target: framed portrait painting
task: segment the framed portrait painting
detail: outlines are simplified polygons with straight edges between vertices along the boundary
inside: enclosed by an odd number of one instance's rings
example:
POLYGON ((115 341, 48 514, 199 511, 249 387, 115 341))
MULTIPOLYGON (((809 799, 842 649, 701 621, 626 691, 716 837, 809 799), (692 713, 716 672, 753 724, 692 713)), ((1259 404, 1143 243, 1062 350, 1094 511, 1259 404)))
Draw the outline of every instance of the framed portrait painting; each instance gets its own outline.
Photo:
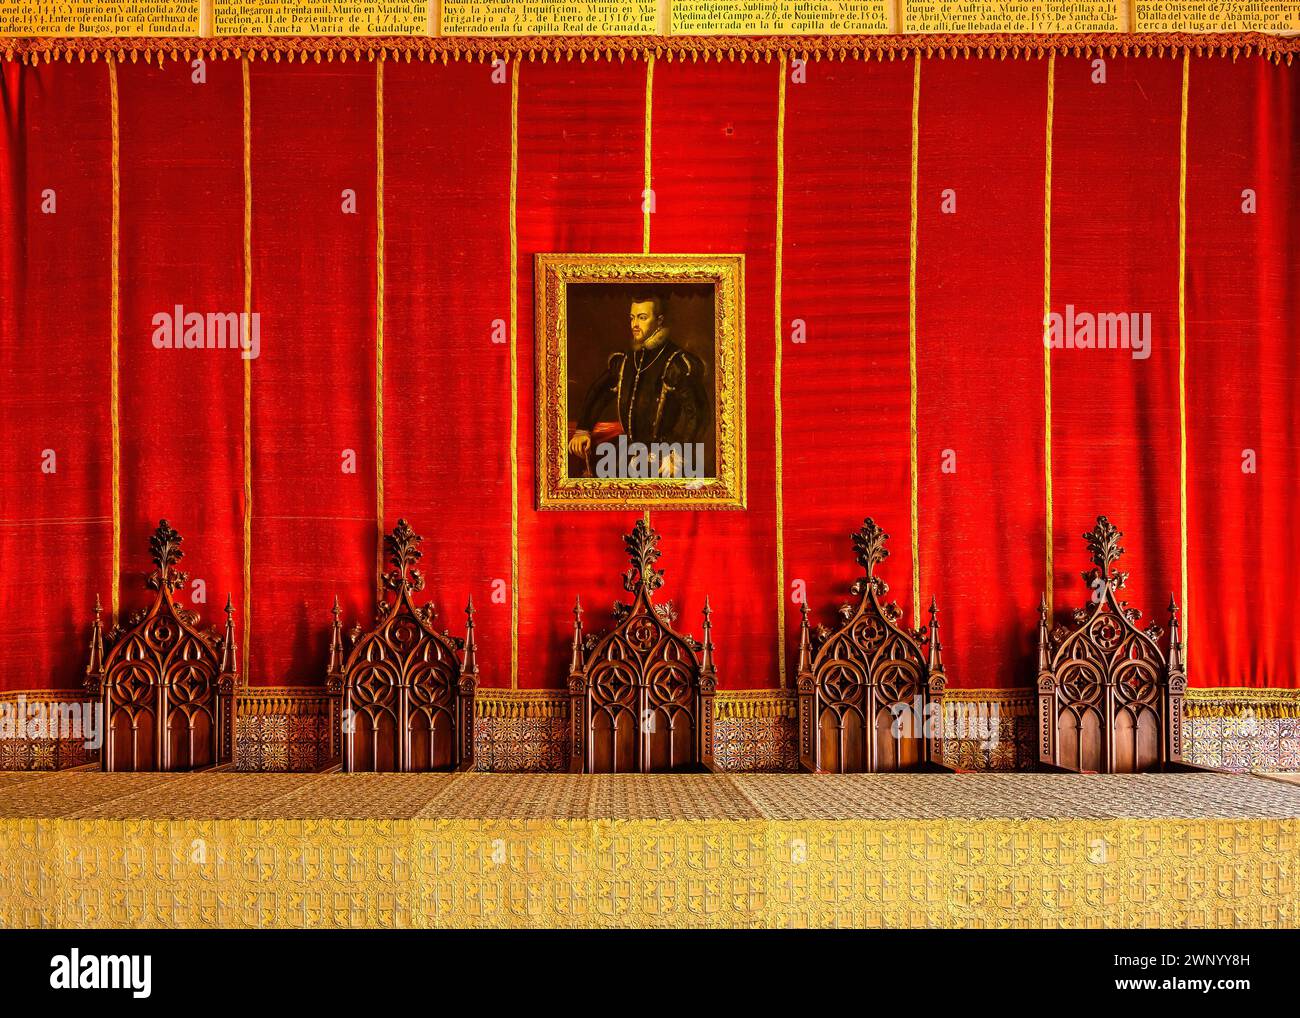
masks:
POLYGON ((541 509, 742 509, 746 508, 743 255, 537 254, 536 259, 538 504, 541 509))

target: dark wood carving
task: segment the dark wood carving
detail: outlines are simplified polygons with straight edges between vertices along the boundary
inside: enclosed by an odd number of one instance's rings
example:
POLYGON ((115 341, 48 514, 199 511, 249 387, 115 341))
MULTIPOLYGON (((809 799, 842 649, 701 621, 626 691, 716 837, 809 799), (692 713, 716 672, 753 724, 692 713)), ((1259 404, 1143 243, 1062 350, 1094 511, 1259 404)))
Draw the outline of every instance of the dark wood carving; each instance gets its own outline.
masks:
POLYGON ((430 602, 417 607, 412 595, 424 589, 424 577, 415 565, 422 556, 419 546, 422 540, 402 518, 384 540, 393 568, 384 576, 385 597, 379 602, 374 626, 363 635, 358 624, 351 633, 352 650, 344 653, 338 598, 334 603, 327 685, 332 704, 331 755, 347 771, 420 771, 472 769, 474 748, 474 699, 478 675, 472 598, 466 606, 466 638, 462 640, 434 629, 435 610, 430 602))
POLYGON ((1049 626, 1049 611, 1045 595, 1040 606, 1038 690, 1039 764, 1050 769, 1113 773, 1182 768, 1182 722, 1186 680, 1177 604, 1171 595, 1168 657, 1160 648, 1161 630, 1154 622, 1141 631, 1136 624, 1142 613, 1118 598, 1129 574, 1117 570, 1122 534, 1105 516, 1099 516, 1092 532, 1083 535, 1095 567, 1081 574, 1092 593, 1091 604, 1072 613, 1072 625, 1049 626))
POLYGON ((591 773, 713 770, 713 699, 717 684, 711 637, 711 610, 706 597, 703 613, 703 642, 673 630, 676 617, 670 602, 655 604, 652 597, 663 584, 663 572, 656 568, 659 535, 641 519, 624 541, 632 564, 623 577, 624 589, 632 594, 631 603, 617 602, 614 609, 615 626, 608 634, 583 636, 581 604, 575 602, 571 666, 569 680, 571 715, 570 771, 591 773))
POLYGON ((799 703, 799 745, 801 770, 837 773, 895 771, 941 767, 943 758, 942 727, 943 696, 946 685, 938 633, 937 604, 931 600, 929 624, 912 634, 897 624, 902 613, 896 604, 882 602, 889 588, 874 570, 888 555, 886 533, 869 517, 852 539, 856 558, 866 572, 851 588, 860 601, 840 607, 843 624, 832 632, 820 626, 817 635, 810 630, 808 604, 803 604, 797 683, 799 703))
POLYGON ((174 771, 198 769, 228 762, 233 758, 236 658, 232 602, 227 598, 224 636, 220 636, 201 625, 199 614, 179 604, 174 593, 188 580, 187 574, 174 568, 182 558, 181 536, 162 519, 149 542, 154 568, 145 585, 158 593, 150 607, 130 616, 126 624, 103 633, 101 602, 96 598, 85 689, 103 703, 104 735, 101 764, 107 771, 174 771))

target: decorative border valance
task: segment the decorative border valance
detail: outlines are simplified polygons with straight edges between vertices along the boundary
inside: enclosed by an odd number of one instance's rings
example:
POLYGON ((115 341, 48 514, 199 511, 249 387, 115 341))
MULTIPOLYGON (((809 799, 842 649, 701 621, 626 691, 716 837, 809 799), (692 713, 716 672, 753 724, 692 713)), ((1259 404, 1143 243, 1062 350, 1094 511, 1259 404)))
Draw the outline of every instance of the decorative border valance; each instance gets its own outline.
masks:
POLYGON ((411 60, 578 59, 656 59, 768 61, 782 56, 812 59, 906 59, 917 53, 936 58, 1040 58, 1047 55, 1176 57, 1188 52, 1198 56, 1242 57, 1259 56, 1290 65, 1300 48, 1300 37, 1282 37, 1259 33, 1105 33, 1097 34, 971 34, 856 36, 670 37, 623 36, 523 37, 501 38, 396 37, 52 38, 19 38, 0 40, 0 57, 29 63, 113 58, 120 62, 159 59, 255 59, 315 61, 376 59, 411 60))

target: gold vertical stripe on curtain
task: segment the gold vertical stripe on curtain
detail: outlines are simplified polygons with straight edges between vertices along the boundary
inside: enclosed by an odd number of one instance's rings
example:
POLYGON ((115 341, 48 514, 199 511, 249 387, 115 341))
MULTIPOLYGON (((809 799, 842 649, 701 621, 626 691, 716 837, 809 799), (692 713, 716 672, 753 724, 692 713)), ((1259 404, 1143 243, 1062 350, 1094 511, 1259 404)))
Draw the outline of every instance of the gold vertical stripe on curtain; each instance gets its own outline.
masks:
POLYGON ((518 456, 518 342, 517 329, 518 299, 517 291, 518 279, 517 193, 518 173, 518 113, 520 58, 515 57, 512 70, 510 132, 509 237, 510 327, 510 395, 511 503, 511 689, 518 688, 519 640, 519 501, 518 456))
MULTIPOLYGON (((251 566, 252 514, 252 411, 251 405, 252 360, 244 357, 243 445, 244 463, 243 566, 243 591, 244 613, 242 629, 242 682, 247 687, 250 673, 252 572, 251 566)), ((248 58, 242 61, 244 210, 243 223, 244 291, 245 331, 251 327, 252 299, 252 175, 251 152, 251 99, 250 70, 248 58)), ((247 347, 250 338, 246 332, 244 339, 247 347)))
POLYGON ((110 594, 111 616, 115 626, 119 620, 120 603, 121 527, 120 473, 121 469, 119 383, 120 242, 120 133, 118 87, 116 61, 110 56, 107 61, 110 99, 111 139, 111 201, 110 308, 109 336, 110 358, 109 372, 111 451, 111 545, 112 567, 110 594))
POLYGON ((385 59, 382 55, 376 64, 376 340, 375 385, 376 424, 375 447, 377 539, 376 550, 376 578, 378 599, 383 600, 385 511, 384 504, 384 319, 385 301, 384 162, 384 75, 385 59))
POLYGON ((774 429, 776 554, 778 671, 780 688, 787 686, 785 608, 783 461, 782 373, 783 367, 782 320, 782 281, 783 275, 785 140, 787 58, 784 52, 780 56, 776 144, 777 158, 774 294, 775 357, 774 366, 774 429))
POLYGON ((1187 425, 1186 404, 1186 216, 1187 142, 1189 107, 1190 54, 1185 52, 1183 57, 1180 124, 1178 312, 1179 334, 1179 376, 1180 492, 1180 564, 1181 598, 1183 616, 1182 643, 1187 646, 1188 566, 1187 425))
POLYGON ((1044 317, 1043 322, 1044 354, 1044 447, 1045 509, 1045 578, 1044 595, 1050 608, 1053 596, 1054 580, 1053 515, 1051 349, 1046 339, 1051 306, 1051 224, 1055 60, 1055 52, 1049 54, 1047 65, 1047 91, 1045 145, 1044 210, 1044 317))
POLYGON ((920 590, 918 442, 917 301, 918 205, 919 135, 919 110, 922 56, 918 51, 915 56, 911 119, 910 220, 909 249, 909 449, 913 624, 918 628, 921 623, 920 590))
MULTIPOLYGON (((644 183, 642 195, 643 215, 642 248, 644 254, 649 254, 651 245, 651 221, 650 194, 652 186, 652 133, 653 85, 655 57, 651 53, 646 59, 646 76, 644 122, 644 183)), ((650 524, 650 509, 644 509, 643 518, 648 528, 650 524)))
POLYGON ((651 217, 650 196, 652 188, 652 130, 653 88, 655 64, 655 58, 653 53, 646 58, 646 65, 644 157, 644 185, 642 197, 643 209, 643 254, 649 254, 651 245, 651 217))

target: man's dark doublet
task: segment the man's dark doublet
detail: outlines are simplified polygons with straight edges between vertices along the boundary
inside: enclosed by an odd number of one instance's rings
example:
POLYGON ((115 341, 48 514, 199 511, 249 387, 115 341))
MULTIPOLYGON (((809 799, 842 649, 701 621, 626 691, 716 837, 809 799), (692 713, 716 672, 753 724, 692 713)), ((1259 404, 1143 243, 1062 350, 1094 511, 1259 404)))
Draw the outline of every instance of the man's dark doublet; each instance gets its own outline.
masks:
POLYGON ((618 419, 629 442, 652 443, 689 443, 701 440, 709 409, 704 383, 705 367, 700 358, 672 342, 665 330, 659 330, 641 349, 612 354, 604 373, 590 388, 577 420, 577 429, 590 432, 611 403, 616 404, 618 419))

